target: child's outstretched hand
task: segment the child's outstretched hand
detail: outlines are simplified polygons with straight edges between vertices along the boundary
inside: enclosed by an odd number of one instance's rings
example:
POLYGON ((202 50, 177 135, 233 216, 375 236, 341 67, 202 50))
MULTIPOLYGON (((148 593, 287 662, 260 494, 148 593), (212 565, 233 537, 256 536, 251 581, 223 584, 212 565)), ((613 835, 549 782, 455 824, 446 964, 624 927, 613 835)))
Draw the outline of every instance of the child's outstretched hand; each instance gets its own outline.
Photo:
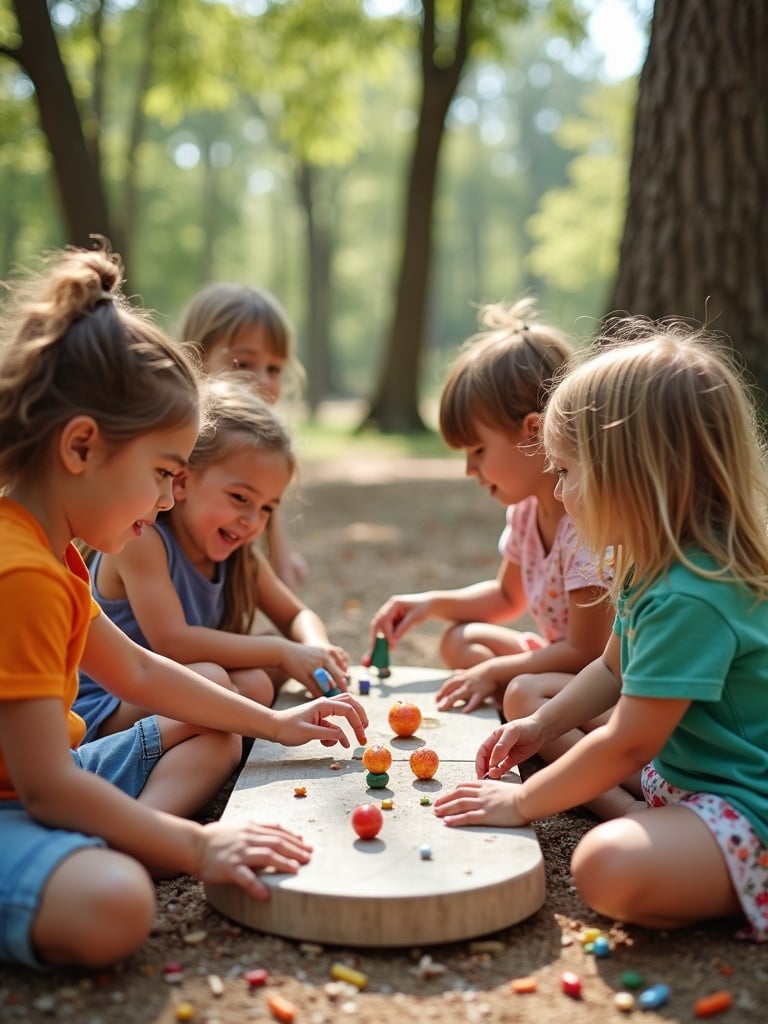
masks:
POLYGON ((412 594, 410 595, 395 595, 382 605, 371 620, 370 632, 372 648, 377 634, 383 633, 390 647, 394 646, 412 627, 428 618, 430 614, 431 600, 428 594, 412 594))
POLYGON ((476 755, 476 771, 478 778, 500 779, 505 772, 538 752, 544 742, 540 725, 533 717, 513 720, 494 730, 482 744, 476 755))
POLYGON ((259 899, 269 899, 269 889, 258 877, 256 872, 268 867, 282 873, 295 874, 301 865, 309 861, 312 849, 301 837, 278 825, 268 825, 242 821, 236 824, 217 822, 203 826, 203 844, 200 854, 200 862, 193 874, 203 882, 237 884, 253 897, 259 899))
POLYGON ((362 705, 349 694, 343 694, 332 698, 323 697, 296 707, 276 712, 278 730, 274 741, 287 746, 298 746, 312 740, 319 740, 323 746, 332 746, 339 743, 346 748, 350 747, 349 739, 341 727, 329 719, 334 716, 345 718, 353 730, 359 746, 366 743, 365 729, 368 724, 368 718, 362 705))
POLYGON ((436 698, 438 710, 445 711, 450 710, 457 702, 462 701, 466 702, 462 709, 464 713, 470 712, 483 704, 486 699, 495 695, 497 690, 497 684, 493 678, 489 678, 489 674, 485 665, 481 664, 468 669, 457 670, 444 682, 436 694, 436 698))
POLYGON ((452 791, 441 796, 435 801, 434 813, 449 826, 470 825, 491 825, 511 827, 517 827, 528 824, 528 820, 521 814, 516 805, 516 799, 521 787, 511 783, 483 780, 473 780, 459 785, 452 791))

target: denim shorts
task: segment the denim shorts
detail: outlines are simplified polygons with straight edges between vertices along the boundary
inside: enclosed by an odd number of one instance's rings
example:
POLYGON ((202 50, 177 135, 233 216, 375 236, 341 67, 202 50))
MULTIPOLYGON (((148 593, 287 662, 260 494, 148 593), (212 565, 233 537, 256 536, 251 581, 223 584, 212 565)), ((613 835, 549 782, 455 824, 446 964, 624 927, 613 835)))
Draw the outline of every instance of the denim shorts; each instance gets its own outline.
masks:
MULTIPOLYGON (((69 854, 90 847, 106 847, 106 842, 99 837, 47 827, 32 820, 19 801, 1 801, 0 806, 0 961, 20 963, 39 969, 46 967, 37 957, 31 941, 32 928, 44 887, 52 874, 69 854)), ((162 746, 156 717, 142 719, 128 730, 90 742, 71 752, 73 759, 78 766, 103 778, 134 798, 139 795, 162 753, 162 746)))

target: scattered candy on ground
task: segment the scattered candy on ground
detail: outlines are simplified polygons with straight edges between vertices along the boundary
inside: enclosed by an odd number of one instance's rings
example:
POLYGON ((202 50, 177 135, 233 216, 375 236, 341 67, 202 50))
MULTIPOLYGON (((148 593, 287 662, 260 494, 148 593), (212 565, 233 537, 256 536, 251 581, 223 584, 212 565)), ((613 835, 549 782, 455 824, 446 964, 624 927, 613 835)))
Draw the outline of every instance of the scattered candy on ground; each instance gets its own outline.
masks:
POLYGON ((368 981, 367 976, 363 973, 347 965, 340 963, 336 963, 332 965, 330 973, 333 978, 338 981, 343 981, 354 986, 360 990, 366 988, 368 981))
POLYGON ((393 810, 393 798, 386 798, 381 801, 381 808, 384 810, 393 810))
POLYGON ((623 1012, 631 1012, 635 1006, 635 998, 630 992, 617 992, 614 997, 614 1004, 619 1011, 623 1012))
POLYGON ((643 978, 638 972, 631 970, 627 970, 621 973, 621 983, 624 988, 634 990, 639 989, 643 983, 643 978))
POLYGON ((244 977, 246 982, 250 988, 255 988, 264 986, 267 982, 269 978, 268 971, 264 968, 256 968, 245 972, 244 977))
POLYGON ((720 1013, 729 1008, 732 1004, 733 1000, 731 995, 728 991, 722 990, 711 994, 698 1000, 694 1003, 694 1013, 696 1017, 709 1017, 720 1013))
POLYGON ((425 795, 421 797, 420 802, 421 806, 430 806, 432 802, 430 797, 425 795))
POLYGON ((569 971, 564 971, 561 976, 561 987, 564 993, 574 998, 580 998, 582 990, 582 983, 580 978, 575 972, 569 971))
POLYGON ((366 776, 366 783, 369 788, 378 789, 386 787, 389 781, 389 775, 385 772, 368 772, 366 776))
POLYGON ((655 984, 641 992, 638 998, 638 1005, 642 1010, 652 1009, 656 1009, 666 1004, 670 995, 670 990, 668 986, 664 984, 655 984))
POLYGON ((517 994, 529 994, 535 992, 538 986, 536 977, 522 977, 514 979, 510 982, 510 989, 517 994))
POLYGON ((302 786, 298 786, 294 788, 294 796, 298 798, 306 797, 307 792, 306 787, 302 786))
POLYGON ((610 956, 610 943, 606 936, 601 935, 594 939, 592 946, 592 951, 595 956, 599 958, 606 958, 610 956))
POLYGON ((425 844, 419 847, 419 853, 422 860, 430 860, 432 856, 432 848, 428 845, 425 844))
POLYGON ((179 1021, 191 1021, 194 1017, 195 1013, 194 1006, 188 1002, 180 1002, 175 1010, 175 1018, 179 1021))
POLYGON ((277 993, 273 993, 269 995, 267 1002, 268 1007, 275 1019, 283 1024, 292 1024, 296 1015, 296 1007, 291 1002, 281 995, 277 993))

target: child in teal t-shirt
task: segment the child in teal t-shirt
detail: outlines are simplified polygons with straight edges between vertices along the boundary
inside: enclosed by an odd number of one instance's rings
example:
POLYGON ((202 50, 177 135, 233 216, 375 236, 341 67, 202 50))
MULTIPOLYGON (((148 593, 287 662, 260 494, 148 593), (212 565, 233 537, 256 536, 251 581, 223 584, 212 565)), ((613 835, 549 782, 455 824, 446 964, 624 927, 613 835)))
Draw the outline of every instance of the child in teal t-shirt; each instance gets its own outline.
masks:
POLYGON ((753 407, 731 359, 702 331, 630 321, 626 335, 598 345, 568 373, 552 395, 544 416, 543 439, 557 481, 555 491, 593 551, 611 553, 617 616, 605 653, 532 715, 495 730, 477 753, 477 774, 488 779, 462 784, 436 801, 435 812, 450 825, 503 824, 516 827, 587 801, 641 769, 643 800, 590 831, 578 844, 572 860, 573 877, 585 902, 605 916, 654 928, 682 927, 704 919, 743 914, 750 937, 768 941, 768 468, 753 407), (519 787, 498 781, 506 770, 617 701, 609 720, 519 787))

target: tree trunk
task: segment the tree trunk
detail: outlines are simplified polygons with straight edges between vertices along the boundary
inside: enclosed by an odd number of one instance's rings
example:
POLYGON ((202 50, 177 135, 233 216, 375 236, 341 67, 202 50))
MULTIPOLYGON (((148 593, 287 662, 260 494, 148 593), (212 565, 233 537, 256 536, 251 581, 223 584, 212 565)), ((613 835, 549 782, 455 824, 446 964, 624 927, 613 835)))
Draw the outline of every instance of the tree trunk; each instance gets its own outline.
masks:
POLYGON ((310 415, 314 415, 320 402, 332 391, 332 371, 330 346, 331 266, 333 245, 332 230, 328 214, 321 212, 327 204, 317 200, 317 169, 305 162, 299 165, 296 179, 298 195, 305 217, 307 263, 306 267, 307 285, 307 308, 304 332, 305 340, 305 368, 307 373, 306 400, 310 415))
POLYGON ((378 385, 368 413, 361 426, 373 426, 384 432, 426 431, 419 409, 420 379, 423 355, 432 252, 433 209, 437 177, 439 151, 444 134, 445 118, 459 83, 468 53, 468 24, 473 0, 462 0, 453 57, 450 63, 436 63, 435 0, 422 0, 423 18, 420 42, 422 74, 422 95, 414 148, 409 175, 403 227, 403 247, 396 291, 395 308, 378 385))
POLYGON ((80 116, 60 54, 45 0, 13 0, 22 42, 12 54, 28 74, 34 86, 41 126, 49 145, 68 241, 72 244, 88 247, 91 234, 102 234, 114 242, 105 194, 96 164, 87 146, 80 116))
POLYGON ((656 0, 647 59, 641 75, 630 177, 629 200, 617 278, 611 302, 613 310, 657 318, 673 316, 705 323, 713 330, 727 334, 744 355, 761 386, 768 389, 768 117, 765 104, 768 99, 768 5, 761 0, 656 0))

